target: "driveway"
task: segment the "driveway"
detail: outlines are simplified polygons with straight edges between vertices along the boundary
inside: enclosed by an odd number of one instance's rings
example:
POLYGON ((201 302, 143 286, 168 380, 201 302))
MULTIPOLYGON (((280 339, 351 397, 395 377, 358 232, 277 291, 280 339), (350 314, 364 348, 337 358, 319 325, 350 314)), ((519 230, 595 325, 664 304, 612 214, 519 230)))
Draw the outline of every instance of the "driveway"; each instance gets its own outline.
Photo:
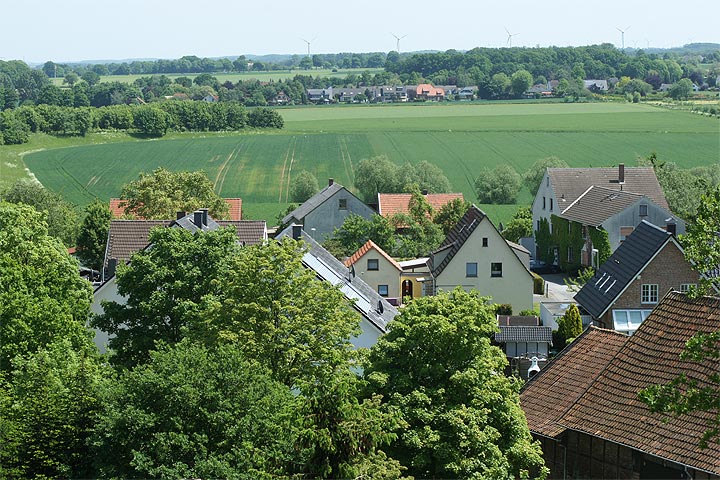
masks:
POLYGON ((576 292, 570 291, 564 281, 567 275, 561 274, 542 274, 541 276, 545 281, 545 295, 535 295, 533 300, 535 303, 546 302, 561 302, 566 303, 573 302, 573 299, 576 292))

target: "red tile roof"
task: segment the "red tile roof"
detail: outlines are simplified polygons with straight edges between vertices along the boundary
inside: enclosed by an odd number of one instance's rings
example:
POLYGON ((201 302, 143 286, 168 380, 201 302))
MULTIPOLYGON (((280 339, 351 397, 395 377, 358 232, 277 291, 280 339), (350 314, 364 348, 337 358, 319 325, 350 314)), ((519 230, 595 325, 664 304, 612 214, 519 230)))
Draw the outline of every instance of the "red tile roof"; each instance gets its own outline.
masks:
POLYGON ((629 337, 614 331, 601 329, 591 326, 580 336, 557 356, 523 388, 520 396, 521 406, 525 413, 531 432, 552 438, 565 431, 565 427, 557 424, 563 413, 583 394, 593 381, 608 364, 624 344, 629 337))
POLYGON ((679 357, 688 339, 698 332, 708 332, 720 329, 720 298, 708 297, 692 300, 677 292, 671 292, 666 296, 585 392, 563 416, 559 422, 563 426, 634 448, 649 454, 720 475, 720 444, 711 442, 705 450, 699 447, 700 438, 714 418, 714 414, 701 412, 682 415, 676 418, 651 413, 646 405, 639 400, 637 392, 651 385, 667 383, 680 374, 698 382, 697 388, 716 385, 708 382, 709 375, 717 373, 717 361, 696 362, 692 361, 681 361, 679 357))
MULTIPOLYGON (((411 198, 411 194, 390 194, 380 193, 378 196, 378 213, 384 217, 389 218, 397 213, 409 214, 409 203, 411 198)), ((446 204, 456 199, 464 199, 463 193, 443 193, 441 194, 428 194, 424 197, 436 212, 446 204)))
MULTIPOLYGON (((242 220, 242 202, 241 198, 224 198, 229 207, 229 220, 242 220)), ((109 207, 114 218, 121 218, 126 217, 123 200, 115 198, 111 198, 109 202, 109 207)), ((139 216, 129 216, 132 218, 142 219, 139 216)))
POLYGON ((343 263, 348 267, 349 267, 355 264, 359 260, 369 251, 372 249, 376 250, 379 253, 395 267, 398 271, 402 271, 402 268, 399 263, 390 256, 383 250, 378 246, 371 240, 368 240, 363 246, 350 257, 343 263))

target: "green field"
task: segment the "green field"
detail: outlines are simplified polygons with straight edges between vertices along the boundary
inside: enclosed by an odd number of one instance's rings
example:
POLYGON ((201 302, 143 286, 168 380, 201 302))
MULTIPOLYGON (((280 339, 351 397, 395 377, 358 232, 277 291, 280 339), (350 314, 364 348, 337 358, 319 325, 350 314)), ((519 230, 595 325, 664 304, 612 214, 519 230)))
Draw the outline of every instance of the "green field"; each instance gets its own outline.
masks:
MULTIPOLYGON (((502 163, 510 164, 521 173, 537 159, 555 155, 576 166, 634 165, 636 158, 656 151, 661 160, 674 161, 683 168, 720 162, 720 124, 718 120, 689 113, 632 104, 445 104, 298 108, 281 109, 287 125, 283 131, 270 133, 214 134, 182 134, 170 139, 121 142, 46 150, 25 155, 24 162, 44 185, 65 195, 69 200, 82 205, 97 197, 104 199, 119 195, 121 185, 135 178, 139 173, 160 166, 175 170, 205 170, 222 196, 242 196, 245 210, 250 217, 272 220, 285 208, 293 175, 304 169, 313 173, 323 185, 329 176, 347 186, 352 186, 355 168, 362 158, 384 154, 397 163, 429 161, 441 167, 457 192, 461 191, 469 201, 475 200, 472 183, 481 170, 502 163)), ((507 221, 516 206, 484 206, 495 221, 507 221)), ((530 203, 531 193, 523 190, 518 203, 530 203)))
MULTIPOLYGON (((373 74, 385 71, 381 68, 373 68, 371 69, 338 69, 334 72, 330 69, 322 69, 304 70, 300 69, 286 70, 261 71, 243 72, 221 73, 211 73, 221 84, 228 81, 232 82, 256 80, 263 82, 283 80, 295 77, 297 75, 311 75, 314 77, 345 77, 350 74, 361 74, 366 71, 373 74)), ((189 73, 185 74, 144 74, 122 75, 111 75, 101 76, 100 82, 111 82, 132 83, 137 79, 143 77, 164 75, 173 80, 180 77, 195 78, 200 73, 189 73)), ((63 78, 50 78, 53 84, 57 86, 64 86, 63 78)))

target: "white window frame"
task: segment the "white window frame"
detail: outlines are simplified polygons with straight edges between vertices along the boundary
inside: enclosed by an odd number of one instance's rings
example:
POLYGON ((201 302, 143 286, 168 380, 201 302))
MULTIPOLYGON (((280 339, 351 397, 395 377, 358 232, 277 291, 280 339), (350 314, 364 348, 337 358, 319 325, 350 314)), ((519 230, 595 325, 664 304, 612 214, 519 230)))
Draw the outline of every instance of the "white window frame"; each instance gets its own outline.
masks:
POLYGON ((681 293, 685 293, 689 292, 691 288, 697 288, 697 284, 695 283, 684 283, 680 285, 680 291, 681 293))
POLYGON ((641 304, 657 304, 659 298, 658 294, 659 290, 659 284, 641 284, 641 304))

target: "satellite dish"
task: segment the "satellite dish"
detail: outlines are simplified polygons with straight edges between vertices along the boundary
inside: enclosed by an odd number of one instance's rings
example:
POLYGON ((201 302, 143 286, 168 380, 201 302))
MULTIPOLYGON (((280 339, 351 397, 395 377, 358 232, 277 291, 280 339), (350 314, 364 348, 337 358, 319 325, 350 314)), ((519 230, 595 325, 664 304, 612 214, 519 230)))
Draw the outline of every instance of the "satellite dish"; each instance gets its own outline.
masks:
POLYGON ((531 378, 540 372, 540 368, 538 365, 538 357, 534 356, 530 359, 532 363, 528 370, 528 378, 531 378))
POLYGON ((378 313, 382 314, 384 312, 384 308, 382 302, 382 300, 378 300, 378 307, 377 309, 378 313))

